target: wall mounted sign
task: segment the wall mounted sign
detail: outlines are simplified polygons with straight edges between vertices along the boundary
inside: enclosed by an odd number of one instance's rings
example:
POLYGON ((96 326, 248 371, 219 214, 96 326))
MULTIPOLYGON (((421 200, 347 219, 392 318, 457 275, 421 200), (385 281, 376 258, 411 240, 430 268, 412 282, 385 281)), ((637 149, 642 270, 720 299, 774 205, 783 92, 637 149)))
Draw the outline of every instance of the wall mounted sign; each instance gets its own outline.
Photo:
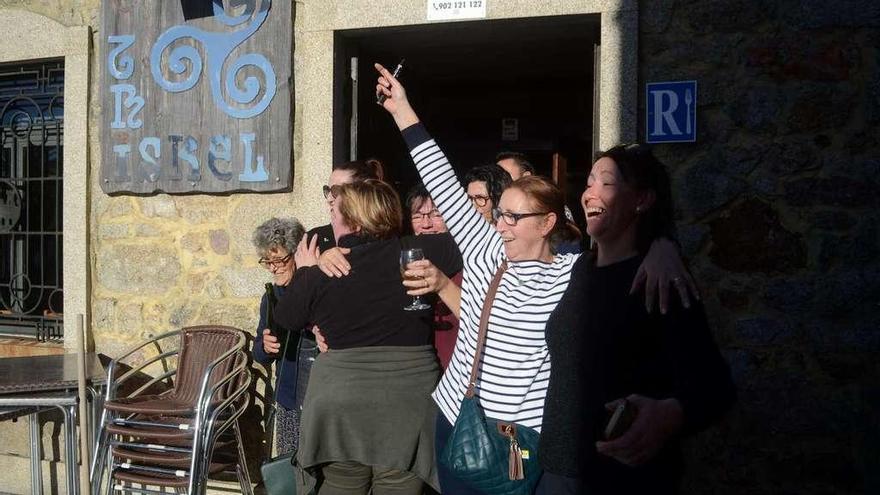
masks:
POLYGON ((487 0, 427 0, 427 20, 431 21, 438 20, 456 20, 478 18, 486 18, 486 6, 487 0))
POLYGON ((291 154, 292 116, 291 108, 292 2, 284 0, 212 0, 213 15, 185 21, 181 1, 103 0, 102 11, 102 137, 101 186, 106 193, 177 193, 285 190, 290 186, 292 170, 291 154))
POLYGON ((517 118, 502 118, 502 128, 501 137, 502 141, 517 141, 519 138, 519 123, 517 118))
POLYGON ((666 82, 648 83, 646 89, 646 141, 650 143, 695 142, 697 129, 696 123, 697 85, 696 81, 678 81, 676 82, 666 82))

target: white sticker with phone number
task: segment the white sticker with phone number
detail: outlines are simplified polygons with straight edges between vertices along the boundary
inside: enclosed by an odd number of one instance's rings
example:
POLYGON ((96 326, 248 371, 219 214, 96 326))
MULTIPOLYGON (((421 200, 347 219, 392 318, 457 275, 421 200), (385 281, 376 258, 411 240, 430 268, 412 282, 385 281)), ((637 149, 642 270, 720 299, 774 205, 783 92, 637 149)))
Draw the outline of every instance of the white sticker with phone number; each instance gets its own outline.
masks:
POLYGON ((487 0, 427 0, 427 20, 450 20, 455 19, 486 18, 486 6, 487 0))

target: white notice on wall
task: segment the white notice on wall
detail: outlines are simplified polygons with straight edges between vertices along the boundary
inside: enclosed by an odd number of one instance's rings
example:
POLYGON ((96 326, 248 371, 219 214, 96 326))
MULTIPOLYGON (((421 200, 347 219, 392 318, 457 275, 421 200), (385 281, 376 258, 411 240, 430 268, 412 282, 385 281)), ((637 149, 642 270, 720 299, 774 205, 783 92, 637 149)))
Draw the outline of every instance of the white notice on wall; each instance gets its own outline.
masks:
POLYGON ((518 126, 518 118, 502 118, 502 141, 516 141, 519 139, 518 126))
POLYGON ((479 18, 486 18, 486 6, 487 0, 427 0, 427 20, 453 20, 479 18))

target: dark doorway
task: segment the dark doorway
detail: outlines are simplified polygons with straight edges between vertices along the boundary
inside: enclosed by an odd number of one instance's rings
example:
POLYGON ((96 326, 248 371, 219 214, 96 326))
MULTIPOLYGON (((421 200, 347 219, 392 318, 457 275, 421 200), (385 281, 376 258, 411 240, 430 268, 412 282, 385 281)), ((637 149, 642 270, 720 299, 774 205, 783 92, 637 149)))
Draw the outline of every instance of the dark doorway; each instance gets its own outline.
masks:
POLYGON ((372 63, 378 61, 391 70, 401 58, 407 58, 400 78, 413 105, 459 173, 475 165, 492 162, 496 153, 503 150, 527 153, 540 174, 557 178, 577 219, 583 218, 578 205, 593 151, 594 93, 594 55, 599 39, 599 15, 581 15, 488 21, 448 23, 337 32, 335 37, 334 160, 338 162, 356 158, 376 157, 389 165, 389 178, 402 193, 419 179, 391 118, 375 102, 376 73, 372 63))

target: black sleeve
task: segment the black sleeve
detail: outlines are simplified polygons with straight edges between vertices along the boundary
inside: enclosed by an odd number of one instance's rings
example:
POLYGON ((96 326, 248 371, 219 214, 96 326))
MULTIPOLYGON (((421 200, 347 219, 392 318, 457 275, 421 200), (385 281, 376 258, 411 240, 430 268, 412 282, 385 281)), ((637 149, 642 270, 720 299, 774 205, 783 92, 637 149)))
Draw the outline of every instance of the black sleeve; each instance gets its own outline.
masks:
POLYGON ((317 267, 309 267, 298 270, 284 294, 276 304, 274 315, 276 323, 282 328, 288 331, 293 330, 299 331, 310 322, 312 302, 314 300, 320 279, 317 267))
POLYGON ((422 248, 427 259, 431 261, 436 267, 449 277, 461 271, 463 267, 462 257, 453 237, 448 233, 442 233, 438 234, 425 234, 417 236, 412 236, 402 239, 402 245, 422 248))
POLYGON ((323 252, 336 246, 335 237, 331 225, 327 224, 322 226, 316 227, 308 231, 306 235, 307 242, 311 242, 313 236, 318 236, 318 248, 323 252))
POLYGON ((714 341, 702 303, 695 301, 688 310, 673 302, 667 315, 656 315, 663 329, 665 350, 671 362, 675 375, 674 396, 681 404, 684 414, 682 433, 686 434, 698 432, 706 428, 718 419, 732 406, 736 399, 736 390, 727 364, 714 341))

